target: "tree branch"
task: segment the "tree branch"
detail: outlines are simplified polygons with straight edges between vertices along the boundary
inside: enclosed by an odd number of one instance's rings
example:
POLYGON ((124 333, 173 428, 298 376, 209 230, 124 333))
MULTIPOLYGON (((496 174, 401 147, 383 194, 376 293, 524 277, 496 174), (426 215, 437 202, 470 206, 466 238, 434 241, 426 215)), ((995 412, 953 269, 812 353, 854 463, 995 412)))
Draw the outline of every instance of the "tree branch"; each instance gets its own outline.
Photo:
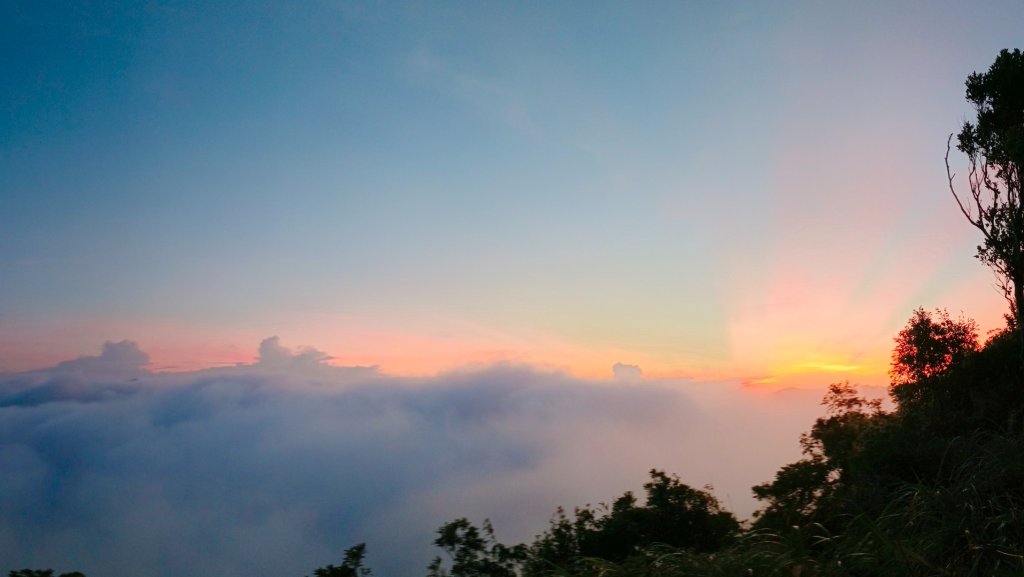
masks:
MULTIPOLYGON (((953 182, 956 174, 951 171, 949 161, 949 156, 951 148, 951 142, 954 135, 952 132, 947 139, 947 150, 945 156, 945 162, 949 188, 959 208, 969 222, 981 231, 986 238, 990 236, 983 222, 983 213, 980 198, 980 192, 975 192, 976 188, 973 183, 970 183, 973 197, 978 208, 978 215, 977 220, 972 216, 971 211, 966 208, 960 198, 957 194, 953 182)), ((971 174, 975 174, 975 167, 972 166, 971 174)), ((969 176, 969 181, 973 178, 969 176)))

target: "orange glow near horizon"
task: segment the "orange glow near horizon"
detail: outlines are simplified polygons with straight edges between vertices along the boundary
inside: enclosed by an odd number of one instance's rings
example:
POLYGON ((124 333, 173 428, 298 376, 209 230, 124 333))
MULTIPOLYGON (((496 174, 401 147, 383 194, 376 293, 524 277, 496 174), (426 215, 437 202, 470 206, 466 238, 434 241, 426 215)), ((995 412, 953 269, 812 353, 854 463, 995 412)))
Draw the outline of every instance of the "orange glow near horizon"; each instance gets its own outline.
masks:
MULTIPOLYGON (((642 350, 595 346, 548 333, 518 329, 500 330, 464 320, 448 318, 395 319, 359 318, 308 313, 265 320, 260 324, 233 328, 149 319, 82 319, 50 325, 18 326, 10 322, 0 337, 0 371, 9 372, 40 368, 78 357, 97 354, 103 341, 134 340, 150 357, 150 371, 177 372, 256 362, 261 340, 279 335, 282 345, 296 352, 312 347, 330 356, 329 364, 341 366, 378 366, 383 373, 399 376, 430 376, 449 371, 505 363, 526 364, 590 379, 609 380, 615 363, 638 365, 647 379, 683 378, 704 382, 737 381, 759 389, 822 388, 838 380, 873 386, 887 386, 892 339, 912 313, 898 302, 913 298, 913 290, 883 283, 875 291, 856 297, 845 285, 853 284, 850 278, 833 279, 821 292, 808 289, 822 282, 790 267, 787 275, 778 270, 758 293, 735 294, 729 317, 729 356, 717 359, 669 357, 642 350)), ((943 297, 951 302, 977 303, 970 315, 978 321, 983 342, 989 329, 1000 327, 1005 306, 990 289, 986 270, 952 285, 943 297)))
MULTIPOLYGON (((823 362, 821 357, 805 357, 806 360, 759 368, 708 366, 697 368, 678 367, 650 355, 622 350, 593 351, 583 347, 548 338, 522 339, 518 342, 510 336, 479 341, 463 335, 355 330, 343 333, 327 331, 308 334, 314 347, 330 356, 329 364, 337 366, 378 366, 383 373, 399 376, 430 376, 452 370, 481 367, 504 362, 527 364, 546 370, 557 370, 582 378, 605 380, 612 378, 612 366, 616 363, 636 364, 647 378, 687 378, 699 381, 742 381, 775 388, 794 386, 823 386, 829 384, 828 373, 850 367, 839 362, 823 362), (760 378, 747 377, 760 372, 760 378)), ((24 366, 6 366, 2 369, 10 372, 45 367, 73 358, 98 354, 102 341, 121 339, 102 336, 112 333, 137 342, 150 358, 149 369, 158 372, 180 372, 257 362, 259 341, 271 335, 253 332, 236 333, 201 330, 186 325, 133 323, 131 331, 100 328, 99 323, 86 323, 70 332, 82 346, 52 347, 46 356, 28 354, 33 348, 31 338, 17 342, 0 342, 8 358, 21 358, 31 363, 24 366)), ((281 332, 282 345, 296 352, 310 347, 281 332)))
MULTIPOLYGON (((610 380, 614 363, 637 364, 648 379, 686 378, 698 381, 736 381, 768 390, 787 388, 820 388, 841 380, 872 386, 887 385, 891 336, 882 339, 870 350, 846 353, 838 343, 827 343, 811 334, 810 326, 804 334, 794 333, 755 348, 749 340, 737 340, 732 363, 679 366, 640 351, 610 350, 597 351, 551 338, 516 338, 506 335, 453 334, 436 332, 368 330, 362 327, 347 331, 306 330, 304 338, 331 357, 329 364, 339 366, 378 366, 383 373, 399 376, 430 376, 452 370, 481 367, 504 362, 527 364, 546 370, 557 370, 583 378, 610 380)), ((252 331, 241 333, 194 332, 190 326, 147 326, 134 324, 134 334, 114 332, 137 342, 150 357, 150 371, 177 372, 256 362, 260 340, 273 335, 252 331), (206 339, 195 338, 202 333, 206 339)), ((34 366, 2 367, 8 371, 38 368, 80 356, 97 354, 103 340, 119 340, 100 337, 85 349, 52 348, 52 358, 28 355, 32 343, 25 341, 20 352, 12 342, 0 342, 10 358, 30 359, 34 366)), ((279 333, 283 345, 295 352, 310 347, 283 331, 279 333)), ((756 341, 761 330, 745 336, 756 341)))

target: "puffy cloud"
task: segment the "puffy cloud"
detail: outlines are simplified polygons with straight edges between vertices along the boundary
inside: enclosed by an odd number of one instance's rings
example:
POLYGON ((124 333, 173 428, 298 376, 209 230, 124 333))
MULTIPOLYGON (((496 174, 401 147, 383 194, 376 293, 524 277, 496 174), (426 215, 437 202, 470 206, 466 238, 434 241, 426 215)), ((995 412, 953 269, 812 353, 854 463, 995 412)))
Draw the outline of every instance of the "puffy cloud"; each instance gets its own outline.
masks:
POLYGON ((103 344, 101 355, 93 357, 81 357, 77 359, 60 363, 54 368, 54 372, 69 374, 80 374, 94 376, 122 376, 138 374, 149 363, 149 356, 139 349, 138 345, 131 341, 124 340, 116 343, 108 341, 103 344))
POLYGON ((613 366, 613 374, 615 381, 636 382, 642 379, 642 371, 640 367, 636 365, 625 364, 621 363, 615 363, 613 366))
POLYGON ((139 349, 136 343, 130 341, 108 342, 104 343, 100 356, 88 356, 60 363, 51 369, 33 371, 7 376, 0 383, 0 407, 21 405, 30 406, 61 400, 84 402, 92 402, 133 393, 137 388, 129 384, 146 373, 144 368, 149 361, 148 355, 139 349))
POLYGON ((304 367, 308 368, 321 366, 333 358, 325 353, 314 348, 309 347, 302 349, 297 353, 293 353, 287 348, 281 345, 278 337, 274 336, 265 339, 260 343, 258 364, 263 367, 289 367, 293 368, 304 367))
MULTIPOLYGON (((542 530, 555 507, 596 503, 639 488, 651 467, 668 469, 696 487, 711 482, 724 503, 743 515, 754 509, 748 487, 769 478, 778 466, 798 456, 797 436, 818 412, 816 392, 784 398, 745 392, 737 385, 662 381, 588 381, 523 365, 503 365, 424 378, 394 378, 367 367, 334 367, 313 348, 293 353, 273 337, 261 343, 258 363, 186 373, 153 373, 145 370, 146 356, 132 342, 108 343, 100 356, 79 358, 47 369, 3 377, 0 390, 0 570, 36 566, 111 576, 218 574, 307 575, 314 567, 338 562, 345 546, 368 541, 368 562, 381 574, 415 574, 432 556, 433 530, 456 516, 493 519, 502 540, 525 541, 542 530)), ((625 376, 639 375, 624 364, 625 376)))

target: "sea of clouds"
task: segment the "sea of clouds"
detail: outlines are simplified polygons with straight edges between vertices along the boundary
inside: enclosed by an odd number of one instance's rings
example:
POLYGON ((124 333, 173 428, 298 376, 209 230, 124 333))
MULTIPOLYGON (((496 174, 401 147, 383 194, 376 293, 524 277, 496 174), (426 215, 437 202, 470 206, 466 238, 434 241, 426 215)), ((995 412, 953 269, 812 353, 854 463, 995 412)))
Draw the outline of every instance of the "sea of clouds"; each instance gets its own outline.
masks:
POLYGON ((724 506, 746 518, 757 508, 749 487, 772 478, 778 467, 799 457, 798 436, 821 414, 820 391, 760 392, 737 384, 644 379, 639 367, 616 364, 608 380, 588 380, 524 365, 498 365, 419 378, 389 376, 372 367, 337 367, 316 349, 291 351, 271 337, 262 343, 255 363, 183 373, 149 372, 147 355, 131 342, 107 343, 99 356, 78 358, 44 369, 0 376, 0 573, 24 567, 82 571, 91 577, 132 577, 192 575, 302 577, 321 565, 340 562, 344 548, 367 541, 368 563, 380 577, 425 574, 424 567, 438 551, 431 544, 439 524, 463 515, 478 523, 490 517, 504 543, 527 541, 545 529, 554 509, 610 501, 627 490, 640 491, 651 467, 678 474, 690 486, 711 485, 724 506))

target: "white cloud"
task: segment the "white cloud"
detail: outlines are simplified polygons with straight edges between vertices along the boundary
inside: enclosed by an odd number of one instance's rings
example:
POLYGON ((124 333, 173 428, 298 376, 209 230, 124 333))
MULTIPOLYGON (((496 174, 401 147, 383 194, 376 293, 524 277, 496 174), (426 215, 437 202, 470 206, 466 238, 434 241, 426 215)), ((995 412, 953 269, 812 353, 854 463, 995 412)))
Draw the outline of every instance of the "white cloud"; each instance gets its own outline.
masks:
MULTIPOLYGON (((146 356, 133 343, 107 343, 101 356, 81 358, 47 369, 3 377, 0 389, 0 570, 43 566, 113 577, 196 574, 301 576, 322 565, 338 562, 345 546, 368 541, 369 562, 381 575, 416 573, 432 557, 433 530, 457 516, 490 517, 505 541, 527 540, 542 530, 555 507, 607 501, 627 490, 638 490, 652 466, 677 473, 690 485, 714 484, 721 500, 742 515, 754 509, 749 488, 798 455, 797 436, 819 412, 816 393, 784 398, 746 393, 738 385, 656 381, 588 381, 516 364, 415 379, 385 376, 372 368, 329 366, 326 355, 311 348, 294 354, 273 337, 261 343, 259 363, 187 373, 154 373, 144 370, 146 356)), ((616 374, 640 374, 623 364, 616 374)))
POLYGON ((289 368, 312 368, 321 366, 334 358, 312 347, 301 348, 296 354, 280 344, 279 337, 274 336, 265 339, 260 343, 259 350, 258 364, 262 367, 289 368))

